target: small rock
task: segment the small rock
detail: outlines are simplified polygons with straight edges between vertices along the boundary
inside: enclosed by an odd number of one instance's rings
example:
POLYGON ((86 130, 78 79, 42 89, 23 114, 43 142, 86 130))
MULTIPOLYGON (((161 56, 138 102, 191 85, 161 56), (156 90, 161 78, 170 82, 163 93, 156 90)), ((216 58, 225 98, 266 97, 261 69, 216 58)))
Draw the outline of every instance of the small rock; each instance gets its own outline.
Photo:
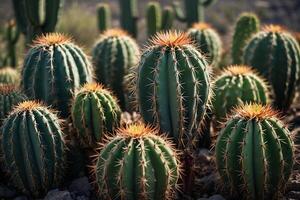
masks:
POLYGON ((72 200, 72 198, 69 191, 61 191, 57 189, 56 189, 49 191, 45 198, 43 199, 46 200, 72 200))
POLYGON ((28 200, 28 197, 26 196, 19 196, 15 198, 13 199, 15 200, 28 200))
POLYGON ((209 200, 227 200, 225 198, 218 194, 216 195, 214 195, 209 198, 209 200))
POLYGON ((5 186, 0 185, 0 197, 5 198, 12 198, 16 196, 17 194, 15 190, 7 187, 5 186))
POLYGON ((77 195, 76 200, 89 200, 89 198, 85 196, 78 196, 77 195))
POLYGON ((73 181, 69 187, 69 191, 77 196, 84 196, 89 197, 91 192, 92 188, 87 177, 82 177, 73 181))

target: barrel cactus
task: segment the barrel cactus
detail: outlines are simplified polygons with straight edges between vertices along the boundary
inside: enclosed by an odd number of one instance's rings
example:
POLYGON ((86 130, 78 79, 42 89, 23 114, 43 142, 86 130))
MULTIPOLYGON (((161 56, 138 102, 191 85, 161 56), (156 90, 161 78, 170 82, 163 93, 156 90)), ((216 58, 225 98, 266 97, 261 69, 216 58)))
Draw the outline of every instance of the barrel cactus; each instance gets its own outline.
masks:
POLYGON ((230 113, 231 109, 241 104, 248 103, 254 103, 267 104, 269 100, 269 89, 265 80, 258 75, 254 70, 247 66, 237 65, 233 65, 223 70, 223 72, 216 78, 215 83, 215 96, 212 102, 214 116, 216 121, 220 121, 224 120, 227 114, 230 113))
POLYGON ((12 84, 17 85, 19 84, 20 76, 19 72, 17 70, 10 67, 5 67, 0 69, 0 84, 12 84))
POLYGON ((86 56, 80 48, 74 44, 72 42, 68 37, 58 33, 52 33, 40 37, 35 40, 34 45, 29 51, 25 59, 25 60, 22 72, 22 80, 21 84, 23 89, 28 97, 44 101, 49 105, 53 105, 60 113, 63 118, 69 115, 69 105, 75 91, 82 85, 87 82, 92 82, 92 75, 91 66, 86 56))
POLYGON ((104 145, 98 157, 97 162, 95 167, 96 183, 99 189, 99 193, 102 199, 128 199, 135 200, 142 199, 157 200, 170 198, 174 192, 179 175, 179 165, 175 151, 169 143, 169 142, 160 136, 157 136, 158 131, 148 126, 141 124, 136 124, 128 127, 119 129, 116 136, 110 139, 108 143, 104 145))
POLYGON ((3 154, 3 161, 2 163, 10 178, 10 183, 15 187, 26 194, 36 197, 40 197, 46 193, 50 189, 57 186, 62 178, 64 167, 64 157, 65 145, 60 125, 60 122, 55 113, 54 113, 46 107, 35 101, 24 101, 15 107, 3 124, 1 140, 1 151, 3 154))
POLYGON ((218 171, 225 185, 230 187, 233 194, 238 195, 239 199, 280 199, 279 194, 283 189, 290 176, 292 170, 294 158, 293 147, 293 143, 290 137, 290 134, 284 123, 280 121, 276 114, 276 112, 272 110, 270 106, 264 106, 257 104, 248 104, 239 107, 233 112, 234 114, 228 121, 218 137, 216 145, 216 162, 218 171))
POLYGON ((15 106, 21 102, 27 99, 25 95, 21 92, 20 92, 16 86, 12 85, 0 85, 0 122, 1 124, 3 119, 4 120, 8 114, 13 108, 15 106))
POLYGON ((183 33, 168 31, 170 32, 160 33, 153 37, 148 48, 143 54, 138 70, 136 87, 137 97, 137 102, 142 116, 145 121, 154 125, 158 124, 163 132, 165 132, 176 141, 177 145, 184 145, 196 138, 197 134, 197 130, 204 115, 206 110, 210 95, 210 81, 208 64, 205 59, 192 44, 192 39, 183 33))
POLYGON ((96 43, 93 50, 93 60, 95 67, 96 76, 99 82, 103 84, 114 92, 120 102, 121 107, 123 110, 127 108, 129 103, 128 85, 125 79, 128 74, 130 73, 131 69, 137 65, 139 61, 139 50, 138 46, 134 40, 124 31, 119 29, 111 29, 104 32, 96 43))
POLYGON ((293 36, 281 27, 276 25, 270 25, 265 27, 262 31, 256 34, 250 41, 246 47, 244 53, 244 62, 249 65, 254 67, 259 72, 267 79, 273 87, 275 97, 275 105, 280 109, 285 111, 288 110, 294 99, 297 88, 300 84, 300 49, 299 45, 293 36))
POLYGON ((222 50, 222 43, 220 38, 218 34, 209 24, 205 23, 197 23, 193 25, 193 27, 188 30, 188 34, 194 41, 201 53, 203 53, 207 58, 208 63, 216 68, 221 58, 222 50))
POLYGON ((76 95, 73 103, 71 112, 74 126, 77 131, 79 142, 88 147, 95 147, 98 142, 101 142, 105 133, 107 132, 109 133, 113 132, 116 127, 119 126, 121 114, 121 111, 117 102, 113 95, 101 85, 96 83, 86 83, 76 95))

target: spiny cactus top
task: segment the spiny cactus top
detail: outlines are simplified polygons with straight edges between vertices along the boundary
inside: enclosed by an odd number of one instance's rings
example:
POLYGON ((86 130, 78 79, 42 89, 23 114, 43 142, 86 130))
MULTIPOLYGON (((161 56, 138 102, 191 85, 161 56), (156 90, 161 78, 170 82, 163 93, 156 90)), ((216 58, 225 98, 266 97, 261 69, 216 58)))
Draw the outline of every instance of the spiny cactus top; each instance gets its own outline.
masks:
POLYGON ((244 62, 258 70, 271 84, 273 86, 275 97, 275 105, 282 110, 287 110, 293 102, 295 96, 295 92, 300 85, 300 49, 299 45, 293 36, 281 27, 276 25, 270 25, 265 27, 262 31, 256 34, 249 42, 244 52, 244 62))
POLYGON ((241 104, 246 103, 256 103, 267 104, 269 100, 269 92, 267 84, 264 79, 260 77, 257 73, 248 66, 238 65, 228 66, 216 79, 215 82, 215 89, 214 91, 215 95, 212 102, 213 107, 213 111, 216 121, 222 121, 225 119, 226 115, 230 113, 231 109, 241 104))
POLYGON ((19 82, 20 78, 20 75, 18 71, 17 70, 10 67, 5 67, 0 69, 0 84, 11 84, 18 85, 20 81, 19 82))
POLYGON ((69 112, 69 106, 73 93, 82 85, 87 82, 92 82, 92 77, 91 66, 86 56, 80 48, 71 42, 70 38, 64 35, 57 33, 51 33, 40 37, 35 41, 33 46, 29 51, 25 59, 22 74, 22 87, 28 97, 44 101, 49 105, 53 105, 60 112, 61 116, 66 117, 69 112))
POLYGON ((210 95, 210 82, 208 65, 203 55, 200 54, 192 44, 192 39, 183 33, 175 32, 166 32, 158 34, 152 38, 148 47, 143 54, 139 67, 137 77, 137 94, 138 104, 142 116, 147 123, 158 124, 163 132, 167 132, 177 143, 181 145, 192 141, 197 134, 197 130, 205 112, 210 95))
POLYGON ((116 136, 110 139, 108 143, 104 145, 98 157, 97 163, 95 167, 96 182, 98 186, 100 195, 105 199, 120 199, 143 200, 147 199, 152 200, 168 199, 173 195, 179 175, 179 165, 176 153, 172 146, 169 142, 160 136, 157 136, 158 131, 148 126, 141 124, 136 124, 128 127, 119 129, 116 136))
POLYGON ((239 198, 243 197, 246 199, 280 199, 279 196, 288 180, 292 170, 294 160, 293 153, 293 143, 290 137, 290 134, 284 123, 278 118, 277 113, 268 106, 264 106, 257 104, 246 104, 235 109, 219 136, 216 145, 216 158, 217 168, 226 186, 230 188, 232 193, 239 195, 239 198))
POLYGON ((125 78, 129 74, 130 70, 138 64, 139 60, 139 50, 138 46, 134 40, 124 31, 119 29, 111 29, 104 32, 96 43, 93 50, 93 61, 95 65, 95 70, 98 81, 111 89, 116 95, 120 102, 121 107, 124 111, 124 109, 128 108, 129 99, 128 88, 128 83, 125 78))
POLYGON ((55 113, 54 113, 46 107, 39 103, 34 101, 25 101, 16 106, 15 108, 6 119, 3 123, 1 141, 1 151, 3 154, 3 161, 2 163, 10 178, 10 183, 15 187, 24 193, 39 197, 45 194, 50 188, 57 187, 64 173, 64 156, 65 146, 59 120, 55 113))
POLYGON ((217 66, 220 60, 222 51, 222 43, 220 38, 218 34, 209 24, 205 23, 197 23, 193 25, 193 27, 188 30, 188 34, 194 41, 196 45, 202 54, 204 54, 207 58, 208 63, 212 65, 213 66, 217 66))
POLYGON ((93 147, 102 140, 104 134, 111 134, 117 126, 119 126, 121 114, 121 110, 117 102, 116 98, 112 96, 111 92, 106 89, 101 85, 96 83, 86 83, 81 89, 75 96, 72 108, 72 113, 73 124, 77 131, 79 141, 84 145, 89 147, 93 147))

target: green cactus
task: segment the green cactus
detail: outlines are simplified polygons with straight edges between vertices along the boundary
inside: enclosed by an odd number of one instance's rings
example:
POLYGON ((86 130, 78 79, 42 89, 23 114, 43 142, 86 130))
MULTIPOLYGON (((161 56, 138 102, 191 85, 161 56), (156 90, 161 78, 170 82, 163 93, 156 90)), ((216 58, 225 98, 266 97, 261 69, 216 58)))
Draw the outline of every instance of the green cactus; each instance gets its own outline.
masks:
POLYGON ((109 4, 105 3, 99 3, 97 7, 98 23, 98 28, 100 32, 101 33, 105 31, 111 27, 111 21, 112 15, 111 17, 111 12, 109 4))
POLYGON ((259 200, 268 199, 281 199, 279 196, 288 180, 292 170, 294 160, 293 149, 293 143, 290 137, 290 134, 284 123, 276 116, 276 112, 272 110, 270 106, 264 106, 257 104, 248 104, 239 107, 233 112, 234 114, 228 121, 218 137, 215 149, 216 153, 216 162, 218 171, 225 185, 229 187, 233 196, 237 195, 239 199, 254 199, 259 200))
POLYGON ((300 49, 299 45, 293 36, 279 26, 273 25, 265 26, 264 30, 254 35, 246 47, 244 53, 244 62, 248 65, 253 67, 267 79, 273 87, 274 93, 275 104, 277 108, 284 111, 288 110, 294 99, 296 90, 300 85, 300 49))
POLYGON ((269 102, 269 89, 265 81, 260 77, 250 67, 246 66, 236 65, 238 66, 230 66, 224 70, 216 79, 214 84, 215 86, 215 90, 214 92, 215 96, 212 102, 214 116, 216 122, 222 122, 234 107, 246 103, 259 103, 264 105, 269 102))
POLYGON ((31 43, 35 37, 45 33, 53 32, 55 28, 58 18, 58 14, 60 6, 60 0, 13 0, 13 4, 15 15, 16 20, 19 28, 26 36, 27 43, 31 43))
POLYGON ((121 114, 121 109, 120 109, 116 99, 112 96, 110 92, 101 85, 96 83, 89 83, 84 85, 82 89, 76 94, 72 107, 72 111, 71 112, 72 116, 73 124, 77 131, 79 142, 88 147, 95 147, 97 143, 101 142, 103 138, 105 133, 109 132, 113 132, 115 128, 119 126, 121 114))
POLYGON ((20 80, 20 76, 19 72, 15 69, 10 67, 5 67, 0 69, 0 85, 4 84, 8 84, 19 85, 20 80))
POLYGON ((56 33, 52 33, 40 37, 34 41, 34 46, 29 51, 25 59, 22 74, 22 80, 21 85, 26 95, 30 98, 41 100, 50 105, 54 106, 60 113, 62 117, 67 117, 70 111, 69 110, 70 101, 73 97, 73 93, 82 85, 87 82, 92 82, 92 77, 91 66, 86 56, 80 48, 71 42, 69 38, 61 34, 56 33))
POLYGON ((217 1, 215 0, 184 0, 185 14, 184 13, 181 8, 181 6, 179 3, 179 2, 174 1, 173 5, 177 19, 180 21, 185 22, 187 23, 188 27, 191 27, 194 23, 203 22, 204 20, 204 12, 205 8, 215 3, 217 1))
POLYGON ((209 24, 200 22, 193 25, 193 27, 188 30, 188 35, 193 39, 201 53, 205 55, 209 64, 214 67, 217 67, 221 59, 222 49, 222 43, 219 35, 218 34, 209 24))
POLYGON ((251 13, 242 13, 239 17, 235 25, 235 29, 232 41, 232 50, 231 48, 232 62, 234 64, 242 64, 243 62, 243 51, 248 41, 251 37, 252 36, 259 31, 260 23, 259 19, 258 18, 255 14, 251 13))
POLYGON ((157 2, 149 2, 147 6, 146 12, 147 18, 147 24, 148 36, 151 36, 158 32, 162 30, 168 30, 172 28, 174 17, 174 13, 172 8, 168 7, 164 8, 164 9, 162 12, 160 4, 157 2))
POLYGON ((54 187, 57 187, 64 173, 64 157, 65 145, 60 125, 60 121, 54 113, 46 107, 35 101, 25 101, 16 106, 15 108, 4 121, 1 133, 1 151, 3 154, 3 161, 4 169, 8 174, 10 178, 10 183, 19 190, 26 194, 36 197, 40 197, 46 194, 48 190, 54 187))
POLYGON ((8 65, 14 68, 16 68, 18 63, 17 62, 16 49, 16 45, 18 41, 20 33, 18 28, 14 20, 10 20, 6 25, 6 29, 5 36, 6 46, 7 54, 5 60, 5 65, 8 65))
POLYGON ((0 122, 2 125, 2 122, 6 117, 11 110, 12 110, 14 106, 27 99, 27 97, 21 92, 18 89, 15 85, 3 84, 4 85, 0 85, 0 106, 1 104, 0 111, 0 122))
POLYGON ((199 129, 200 123, 205 113, 210 94, 210 82, 208 65, 205 60, 204 56, 200 54, 192 44, 192 40, 184 33, 171 32, 160 33, 153 37, 147 50, 144 52, 138 70, 136 88, 138 104, 142 116, 145 121, 154 125, 158 124, 163 132, 165 132, 176 142, 179 147, 189 145, 197 135, 197 129, 199 129))
POLYGON ((131 36, 136 38, 138 34, 138 11, 137 0, 119 0, 120 12, 121 12, 120 19, 122 29, 126 30, 131 36))
POLYGON ((96 76, 99 82, 103 84, 112 90, 120 102, 122 110, 128 109, 129 102, 128 85, 125 79, 129 73, 131 69, 137 65, 139 61, 139 50, 138 46, 134 40, 123 31, 119 29, 110 29, 100 36, 99 40, 96 43, 93 50, 93 63, 95 64, 95 68, 96 76))
POLYGON ((176 153, 172 146, 163 138, 157 135, 159 131, 141 124, 136 125, 131 125, 127 128, 119 129, 116 137, 111 138, 107 144, 102 149, 100 153, 95 167, 96 183, 99 189, 100 196, 104 199, 125 199, 136 200, 141 199, 158 200, 171 198, 173 193, 176 188, 176 184, 180 173, 176 153))

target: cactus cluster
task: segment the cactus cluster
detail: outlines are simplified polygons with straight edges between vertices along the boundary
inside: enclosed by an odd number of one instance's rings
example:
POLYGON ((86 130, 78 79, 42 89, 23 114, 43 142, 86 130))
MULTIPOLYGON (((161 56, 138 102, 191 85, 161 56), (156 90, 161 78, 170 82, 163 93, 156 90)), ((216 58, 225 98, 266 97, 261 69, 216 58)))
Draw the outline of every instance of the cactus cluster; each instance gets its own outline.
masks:
POLYGON ((50 189, 58 185, 63 177, 64 171, 64 164, 65 144, 59 120, 56 115, 46 107, 35 101, 25 101, 16 106, 15 108, 4 122, 1 133, 1 150, 3 158, 2 164, 10 179, 10 183, 18 189, 26 194, 29 194, 35 197, 39 197, 43 195, 50 189))
POLYGON ((103 138, 106 133, 112 133, 117 126, 118 128, 120 121, 121 111, 118 104, 116 99, 112 95, 112 94, 101 85, 96 83, 86 83, 75 96, 72 106, 71 114, 74 126, 76 129, 79 142, 88 147, 95 147, 97 143, 101 142, 103 138))
POLYGON ((28 97, 43 101, 49 105, 53 106, 60 112, 61 116, 66 117, 69 113, 69 105, 75 91, 82 85, 87 82, 92 82, 92 73, 90 64, 86 56, 81 49, 77 46, 67 37, 61 34, 55 33, 51 33, 37 38, 34 42, 34 44, 27 54, 24 63, 22 71, 22 79, 21 86, 25 93, 28 97))
POLYGON ((10 67, 5 67, 0 69, 0 85, 3 84, 9 84, 18 85, 20 81, 20 75, 18 71, 17 70, 10 67))
POLYGON ((248 65, 253 67, 267 79, 273 87, 275 105, 282 110, 287 110, 293 102, 297 88, 300 84, 300 49, 299 45, 293 36, 286 31, 282 27, 275 25, 267 26, 261 31, 252 37, 245 49, 244 54, 244 62, 248 65))
POLYGON ((117 97, 123 110, 127 108, 129 104, 128 85, 126 77, 134 67, 138 64, 139 60, 139 48, 135 41, 124 31, 120 29, 109 29, 102 34, 96 43, 93 49, 93 62, 95 66, 95 72, 97 80, 104 85, 112 90, 117 97))
POLYGON ((111 27, 111 21, 112 15, 111 17, 111 12, 109 4, 103 3, 99 3, 97 7, 97 11, 98 27, 99 32, 101 33, 105 31, 111 27))
POLYGON ((119 129, 117 132, 117 136, 109 140, 100 151, 95 168, 96 182, 100 194, 103 199, 129 199, 133 200, 144 199, 155 200, 172 198, 180 172, 176 152, 169 143, 162 137, 157 135, 159 131, 142 124, 136 124, 128 127, 119 129))
POLYGON ((290 137, 290 134, 284 123, 279 120, 275 112, 268 106, 264 106, 257 104, 249 104, 238 107, 234 112, 234 116, 230 117, 224 128, 220 134, 216 144, 216 161, 217 167, 225 186, 229 187, 232 194, 244 199, 279 199, 280 192, 282 192, 285 184, 288 180, 292 170, 294 160, 293 151, 293 143, 290 137))

